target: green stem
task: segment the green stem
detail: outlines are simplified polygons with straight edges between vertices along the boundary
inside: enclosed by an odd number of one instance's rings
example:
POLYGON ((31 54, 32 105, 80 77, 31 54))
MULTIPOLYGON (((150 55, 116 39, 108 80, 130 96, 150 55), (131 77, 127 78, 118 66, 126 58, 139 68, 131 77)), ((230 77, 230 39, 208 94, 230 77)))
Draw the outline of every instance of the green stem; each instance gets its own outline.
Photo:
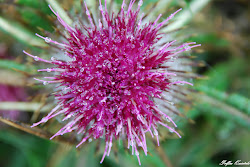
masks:
MULTIPOLYGON (((28 112, 26 111, 33 112, 37 110, 43 105, 42 103, 30 102, 0 102, 0 110, 16 110, 23 111, 28 112)), ((49 111, 52 107, 51 105, 47 105, 43 107, 42 106, 41 110, 38 111, 42 112, 46 112, 49 111)))
POLYGON ((56 0, 46 0, 49 5, 53 8, 53 11, 54 9, 56 13, 57 12, 62 19, 69 25, 72 25, 73 21, 71 19, 68 15, 66 11, 62 8, 56 0))
POLYGON ((210 1, 211 0, 194 0, 190 3, 189 8, 187 8, 178 13, 176 17, 176 21, 171 24, 164 29, 163 31, 166 32, 170 32, 178 29, 182 27, 190 21, 193 17, 196 14, 207 5, 210 1))

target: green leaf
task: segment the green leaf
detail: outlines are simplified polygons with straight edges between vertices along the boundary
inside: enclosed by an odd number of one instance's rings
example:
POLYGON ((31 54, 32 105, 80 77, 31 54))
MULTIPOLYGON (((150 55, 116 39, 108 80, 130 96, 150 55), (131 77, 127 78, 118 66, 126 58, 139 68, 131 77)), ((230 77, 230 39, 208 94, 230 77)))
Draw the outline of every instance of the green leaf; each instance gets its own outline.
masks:
POLYGON ((220 91, 216 89, 206 86, 202 85, 199 86, 195 88, 200 91, 205 93, 211 97, 212 97, 217 100, 219 100, 238 109, 245 113, 246 114, 250 115, 250 99, 246 99, 248 98, 242 96, 238 94, 228 94, 222 91, 220 91))
POLYGON ((0 141, 10 145, 18 149, 19 152, 21 152, 21 157, 25 158, 25 160, 27 163, 29 167, 41 167, 45 166, 46 162, 46 160, 49 156, 48 151, 52 145, 51 142, 35 137, 24 135, 19 134, 13 131, 0 131, 0 141), (39 147, 37 147, 37 145, 39 142, 39 147))
POLYGON ((0 17, 0 30, 1 30, 9 34, 16 39, 24 43, 32 46, 45 47, 47 46, 44 41, 37 37, 32 33, 21 25, 15 22, 13 22, 2 17, 0 17))
POLYGON ((211 44, 218 47, 225 47, 229 46, 230 42, 228 40, 218 37, 216 34, 212 33, 208 34, 208 33, 205 34, 199 33, 199 35, 188 38, 188 40, 193 41, 197 41, 195 42, 200 43, 204 45, 205 44, 211 44))
POLYGON ((30 67, 25 66, 27 65, 17 63, 14 61, 10 60, 6 60, 0 59, 0 68, 8 69, 13 70, 11 69, 16 69, 22 71, 29 72, 35 70, 35 67, 34 69, 30 67))
POLYGON ((216 116, 222 117, 228 120, 236 122, 240 125, 245 127, 250 128, 250 119, 249 114, 248 114, 243 111, 247 111, 249 110, 248 108, 244 108, 244 110, 240 110, 240 109, 233 106, 227 103, 226 99, 220 100, 221 96, 217 96, 219 97, 218 99, 209 95, 203 94, 197 94, 196 97, 198 105, 195 106, 198 110, 203 111, 214 114, 216 116))
POLYGON ((20 14, 23 20, 30 26, 34 28, 40 27, 48 31, 52 32, 53 30, 52 25, 49 21, 44 18, 46 17, 41 17, 35 10, 29 9, 23 10, 25 9, 20 8, 19 11, 20 14))
POLYGON ((51 13, 50 9, 48 7, 47 3, 45 1, 41 0, 15 0, 15 3, 20 6, 24 6, 29 7, 40 10, 41 11, 46 14, 47 14, 51 13))

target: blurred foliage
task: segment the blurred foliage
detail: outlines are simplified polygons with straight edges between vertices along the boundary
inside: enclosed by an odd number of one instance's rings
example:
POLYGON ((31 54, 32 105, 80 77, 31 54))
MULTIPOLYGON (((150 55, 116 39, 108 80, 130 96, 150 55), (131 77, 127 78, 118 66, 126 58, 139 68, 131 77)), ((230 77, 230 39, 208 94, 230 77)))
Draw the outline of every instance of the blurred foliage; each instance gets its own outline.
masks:
MULTIPOLYGON (((198 51, 196 60, 205 62, 207 66, 197 69, 198 73, 208 77, 208 79, 200 80, 196 81, 194 87, 199 93, 195 95, 195 106, 187 112, 187 116, 195 121, 195 124, 190 124, 185 119, 181 119, 177 124, 184 134, 183 138, 178 140, 170 139, 166 139, 161 142, 161 147, 174 166, 187 167, 212 167, 217 166, 223 160, 236 160, 249 161, 250 153, 250 132, 250 103, 249 50, 248 46, 249 36, 249 23, 248 18, 250 17, 248 9, 249 4, 248 0, 213 0, 208 6, 192 18, 192 21, 186 29, 182 30, 183 34, 194 34, 186 38, 191 41, 195 41, 202 44, 200 51, 198 51)), ((101 152, 95 150, 96 141, 89 143, 80 150, 76 150, 74 147, 60 144, 47 140, 39 138, 27 133, 16 130, 10 127, 2 127, 0 124, 0 166, 17 167, 48 167, 89 166, 93 167, 100 166, 99 162, 104 148, 100 148, 101 152)), ((43 43, 34 34, 35 32, 44 33, 43 29, 49 32, 53 32, 53 17, 47 3, 43 0, 0 0, 0 19, 3 18, 10 25, 19 30, 17 34, 13 34, 7 29, 0 28, 0 51, 6 49, 5 54, 0 52, 0 69, 11 70, 15 69, 26 72, 34 71, 38 67, 22 54, 20 50, 33 48, 34 42, 26 39, 37 39, 36 45, 43 43)), ((138 166, 136 157, 131 155, 129 151, 122 149, 122 142, 118 148, 113 148, 118 150, 118 158, 113 154, 103 162, 102 167, 119 166, 138 166)), ((153 143, 148 142, 149 155, 140 154, 142 166, 154 166, 161 167, 165 166, 160 154, 156 151, 153 143)), ((191 0, 172 0, 169 6, 170 9, 179 7, 190 8, 191 0)), ((73 4, 72 1, 64 0, 60 0, 59 3, 66 9, 71 9, 73 4)), ((144 0, 144 7, 152 2, 156 2, 156 0, 144 0)), ((27 91, 33 92, 33 89, 27 87, 27 91)), ((122 0, 114 0, 119 4, 122 0)), ((39 53, 41 49, 34 49, 39 53)))

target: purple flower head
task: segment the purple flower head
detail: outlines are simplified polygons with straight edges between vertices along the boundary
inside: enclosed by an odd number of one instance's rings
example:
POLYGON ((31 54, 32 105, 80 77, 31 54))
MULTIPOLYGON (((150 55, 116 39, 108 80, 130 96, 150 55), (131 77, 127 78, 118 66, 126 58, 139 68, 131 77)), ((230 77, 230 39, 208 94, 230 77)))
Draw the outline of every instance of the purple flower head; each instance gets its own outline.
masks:
POLYGON ((170 110, 173 106, 172 97, 168 99, 169 92, 178 85, 186 84, 193 85, 183 80, 173 80, 176 76, 178 79, 183 78, 175 73, 176 58, 181 53, 199 45, 194 45, 194 42, 175 45, 175 41, 169 41, 168 37, 160 31, 168 22, 180 9, 158 24, 161 15, 153 22, 145 22, 144 14, 140 14, 141 0, 135 5, 135 0, 131 0, 125 10, 125 1, 123 1, 120 11, 117 13, 108 13, 106 0, 104 8, 100 2, 100 18, 95 20, 85 3, 86 18, 88 22, 84 23, 80 20, 78 24, 74 27, 69 25, 51 8, 58 20, 65 29, 62 33, 66 33, 64 42, 60 43, 49 38, 38 35, 51 45, 56 45, 65 51, 64 56, 68 57, 67 60, 51 58, 51 60, 46 60, 25 52, 24 53, 38 61, 52 64, 52 68, 42 69, 38 71, 54 72, 54 77, 44 77, 46 80, 36 79, 46 84, 55 84, 61 90, 54 93, 57 101, 56 107, 38 123, 32 124, 35 126, 46 122, 50 119, 60 114, 65 116, 63 121, 68 120, 65 126, 56 133, 51 139, 57 136, 74 131, 83 136, 76 148, 87 140, 91 139, 105 138, 106 145, 101 162, 102 163, 106 155, 109 156, 112 145, 112 141, 121 138, 128 140, 128 148, 132 147, 132 154, 136 155, 140 164, 139 154, 138 150, 140 146, 147 156, 147 149, 145 133, 149 132, 154 137, 155 135, 159 145, 157 126, 162 126, 181 137, 175 129, 176 125, 169 115, 170 110))

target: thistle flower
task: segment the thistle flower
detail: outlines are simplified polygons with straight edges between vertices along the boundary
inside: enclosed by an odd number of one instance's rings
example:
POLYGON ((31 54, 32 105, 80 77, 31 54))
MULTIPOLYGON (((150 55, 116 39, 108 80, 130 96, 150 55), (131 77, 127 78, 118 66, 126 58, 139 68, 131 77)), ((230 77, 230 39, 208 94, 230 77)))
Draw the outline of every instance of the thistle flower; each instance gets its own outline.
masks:
POLYGON ((170 116, 172 111, 176 109, 173 103, 176 100, 172 93, 182 93, 182 89, 176 85, 192 84, 184 80, 185 77, 176 74, 187 69, 182 67, 178 68, 181 64, 182 59, 177 59, 179 54, 201 45, 194 45, 195 42, 187 43, 176 45, 176 40, 170 41, 168 37, 161 31, 180 9, 173 13, 166 19, 159 23, 160 15, 153 21, 147 21, 147 15, 140 14, 141 0, 135 5, 135 0, 131 0, 126 9, 124 0, 118 13, 108 12, 107 7, 107 0, 103 8, 101 1, 99 6, 100 14, 100 18, 93 17, 85 2, 86 20, 79 19, 75 27, 69 25, 50 7, 65 30, 60 30, 66 40, 59 42, 55 41, 48 37, 37 35, 51 45, 55 45, 65 52, 62 58, 47 60, 41 58, 30 54, 24 51, 24 53, 38 61, 51 64, 52 68, 41 69, 37 71, 54 72, 54 77, 43 77, 47 80, 39 79, 35 79, 45 84, 55 84, 59 91, 54 92, 57 104, 53 110, 39 122, 32 125, 35 126, 44 123, 60 114, 64 116, 63 121, 68 120, 67 124, 62 127, 51 139, 57 136, 74 131, 83 136, 77 147, 78 147, 87 140, 105 138, 106 143, 104 153, 100 163, 102 163, 106 155, 109 156, 112 145, 112 141, 121 138, 128 140, 128 148, 132 147, 132 154, 136 155, 140 164, 139 154, 138 150, 140 146, 147 156, 146 132, 150 133, 153 138, 155 135, 159 145, 157 126, 164 126, 170 131, 181 137, 179 133, 175 130, 176 125, 170 116))

